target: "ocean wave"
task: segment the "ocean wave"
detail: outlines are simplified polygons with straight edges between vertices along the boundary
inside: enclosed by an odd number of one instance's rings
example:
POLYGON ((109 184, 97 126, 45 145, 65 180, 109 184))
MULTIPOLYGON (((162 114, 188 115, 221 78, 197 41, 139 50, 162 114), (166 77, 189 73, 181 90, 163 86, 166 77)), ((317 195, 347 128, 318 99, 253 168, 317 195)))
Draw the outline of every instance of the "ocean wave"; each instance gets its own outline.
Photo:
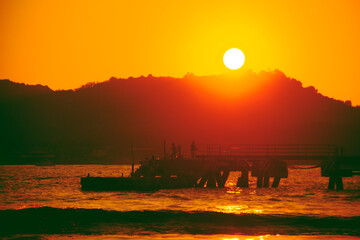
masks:
POLYGON ((160 211, 114 211, 99 209, 86 209, 68 208, 64 209, 47 207, 30 208, 15 210, 4 210, 0 211, 0 235, 23 234, 69 234, 73 233, 88 234, 138 234, 161 233, 202 234, 242 234, 246 235, 267 234, 284 234, 288 235, 307 234, 343 234, 356 236, 360 236, 360 217, 313 216, 303 215, 277 215, 255 214, 235 214, 212 212, 160 211))

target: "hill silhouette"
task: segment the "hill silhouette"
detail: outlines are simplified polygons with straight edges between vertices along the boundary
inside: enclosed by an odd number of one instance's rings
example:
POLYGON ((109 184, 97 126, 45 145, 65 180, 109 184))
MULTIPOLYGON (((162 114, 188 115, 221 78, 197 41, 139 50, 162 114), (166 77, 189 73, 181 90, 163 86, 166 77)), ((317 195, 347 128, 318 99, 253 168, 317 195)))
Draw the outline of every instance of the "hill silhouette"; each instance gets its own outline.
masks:
POLYGON ((66 163, 116 163, 129 161, 131 143, 135 146, 137 159, 156 153, 161 154, 163 139, 182 145, 185 153, 189 152, 191 140, 200 143, 245 143, 296 144, 300 143, 315 144, 336 144, 344 147, 346 154, 360 154, 360 107, 351 107, 351 103, 332 99, 322 95, 313 87, 304 88, 299 81, 286 77, 281 71, 255 73, 250 72, 230 80, 223 76, 200 77, 189 74, 182 78, 143 76, 136 78, 121 79, 113 78, 101 83, 89 83, 78 89, 63 91, 54 91, 45 86, 38 85, 34 86, 15 83, 8 80, 0 80, 0 105, 1 109, 0 128, 0 163, 28 163, 29 159, 19 157, 34 152, 46 152, 56 155, 57 162, 66 163), (251 90, 238 95, 234 94, 241 86, 230 87, 227 91, 231 91, 231 98, 217 93, 228 81, 256 83, 251 90))

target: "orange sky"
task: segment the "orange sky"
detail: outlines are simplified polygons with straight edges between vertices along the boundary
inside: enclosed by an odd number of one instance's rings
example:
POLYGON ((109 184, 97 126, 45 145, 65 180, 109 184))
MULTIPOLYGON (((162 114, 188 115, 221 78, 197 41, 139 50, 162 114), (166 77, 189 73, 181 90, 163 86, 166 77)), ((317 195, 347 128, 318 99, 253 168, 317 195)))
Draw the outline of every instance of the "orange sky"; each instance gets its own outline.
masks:
POLYGON ((360 73, 359 68, 360 44, 360 1, 269 1, 265 0, 233 1, 216 1, 212 0, 196 1, 155 0, 149 1, 124 1, 116 0, 96 1, 0 0, 0 78, 6 78, 18 82, 47 85, 54 89, 76 88, 88 82, 104 81, 112 76, 119 77, 146 75, 183 77, 188 71, 198 75, 206 75, 221 74, 231 72, 223 65, 222 56, 227 49, 235 47, 242 49, 246 57, 245 64, 241 71, 251 69, 255 71, 279 69, 289 76, 302 81, 305 86, 313 85, 324 95, 344 100, 352 100, 354 105, 360 105, 360 73))

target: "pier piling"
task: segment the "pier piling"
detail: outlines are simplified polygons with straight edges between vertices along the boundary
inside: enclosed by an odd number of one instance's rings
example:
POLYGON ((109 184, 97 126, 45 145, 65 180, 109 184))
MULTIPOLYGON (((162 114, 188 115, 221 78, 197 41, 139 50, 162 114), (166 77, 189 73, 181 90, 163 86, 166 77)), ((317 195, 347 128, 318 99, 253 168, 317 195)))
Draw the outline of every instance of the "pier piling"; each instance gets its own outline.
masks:
POLYGON ((272 184, 272 188, 277 188, 279 186, 280 180, 282 178, 278 177, 274 177, 273 183, 272 184))
POLYGON ((268 188, 269 187, 270 177, 266 177, 268 176, 264 177, 263 178, 263 186, 264 188, 268 188))
POLYGON ((342 177, 338 175, 333 175, 335 176, 330 176, 329 179, 328 189, 331 190, 343 190, 343 184, 342 177))
POLYGON ((263 177, 261 176, 257 176, 257 188, 262 188, 263 186, 263 177))
POLYGON ((225 184, 227 180, 230 173, 229 169, 224 171, 217 171, 216 176, 217 183, 219 188, 225 187, 225 184))
POLYGON ((210 173, 209 171, 209 175, 207 183, 207 188, 216 188, 216 179, 215 174, 212 170, 210 173))
POLYGON ((247 171, 242 171, 241 173, 241 177, 239 177, 237 183, 237 187, 248 188, 249 186, 249 172, 247 171))

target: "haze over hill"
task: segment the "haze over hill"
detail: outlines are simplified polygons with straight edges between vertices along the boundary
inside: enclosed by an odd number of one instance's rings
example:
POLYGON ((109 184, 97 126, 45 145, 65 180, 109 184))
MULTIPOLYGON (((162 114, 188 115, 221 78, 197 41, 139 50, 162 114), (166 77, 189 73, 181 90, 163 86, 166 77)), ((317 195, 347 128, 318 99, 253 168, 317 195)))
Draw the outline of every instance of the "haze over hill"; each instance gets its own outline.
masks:
POLYGON ((199 143, 235 143, 254 144, 258 143, 281 144, 336 144, 344 147, 346 154, 360 154, 360 107, 351 107, 351 103, 332 99, 322 95, 313 87, 304 88, 299 81, 287 77, 280 71, 256 73, 249 72, 236 78, 228 79, 224 76, 199 77, 189 74, 183 78, 159 77, 152 76, 123 79, 112 78, 102 83, 90 83, 76 90, 54 91, 45 86, 38 85, 34 86, 15 83, 8 80, 0 80, 0 105, 1 109, 0 128, 0 149, 1 163, 25 163, 19 156, 33 152, 46 152, 56 155, 58 162, 68 163, 111 162, 123 162, 129 160, 131 143, 135 146, 137 159, 154 154, 161 154, 163 139, 182 145, 186 155, 189 151, 189 147, 192 139, 199 143))

